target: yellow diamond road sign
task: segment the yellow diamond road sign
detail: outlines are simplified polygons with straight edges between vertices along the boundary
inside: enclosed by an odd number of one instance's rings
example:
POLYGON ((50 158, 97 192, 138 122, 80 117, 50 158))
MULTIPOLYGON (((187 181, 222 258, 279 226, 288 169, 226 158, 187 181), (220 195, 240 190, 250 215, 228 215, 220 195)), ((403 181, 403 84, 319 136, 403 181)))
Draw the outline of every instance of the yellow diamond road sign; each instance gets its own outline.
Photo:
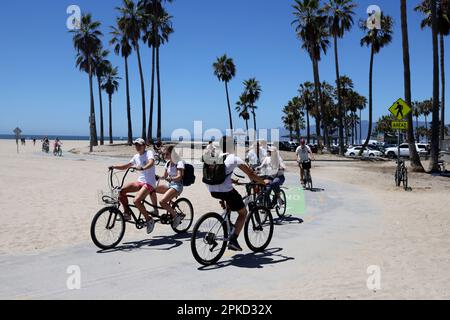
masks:
POLYGON ((391 106, 389 110, 398 120, 402 120, 407 117, 410 113, 411 112, 411 108, 408 105, 404 100, 400 98, 391 106))
POLYGON ((407 130, 408 128, 408 122, 404 121, 393 121, 392 124, 392 129, 401 130, 407 130))

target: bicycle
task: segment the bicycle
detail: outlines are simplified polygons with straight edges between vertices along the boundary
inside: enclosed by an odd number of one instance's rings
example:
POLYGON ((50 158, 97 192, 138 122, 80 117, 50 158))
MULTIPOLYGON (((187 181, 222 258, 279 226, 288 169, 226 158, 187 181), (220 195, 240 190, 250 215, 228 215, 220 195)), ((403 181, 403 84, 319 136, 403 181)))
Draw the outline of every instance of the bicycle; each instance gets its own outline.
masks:
MULTIPOLYGON (((220 203, 224 211, 220 214, 213 212, 205 214, 196 224, 194 228, 191 243, 191 250, 196 261, 202 265, 207 266, 216 264, 223 256, 227 247, 230 237, 234 232, 234 226, 231 220, 231 211, 223 200, 220 203)), ((249 211, 244 228, 244 234, 246 243, 250 250, 256 253, 264 251, 269 245, 272 239, 274 228, 273 216, 267 208, 256 205, 255 201, 248 202, 249 211)), ((256 184, 250 183, 248 184, 237 184, 247 186, 256 187, 256 184)))
POLYGON ((162 151, 155 151, 154 153, 154 157, 155 165, 158 166, 162 163, 164 166, 167 162, 162 151))
POLYGON ((397 164, 398 164, 397 167, 395 174, 395 182, 397 187, 399 187, 403 184, 404 189, 407 190, 408 188, 408 171, 403 160, 399 160, 397 164))
MULTIPOLYGON (((101 200, 106 206, 95 215, 91 225, 91 237, 95 245, 102 250, 109 250, 115 248, 122 240, 124 236, 127 223, 135 226, 139 230, 146 228, 146 223, 142 214, 137 215, 133 212, 138 209, 133 205, 129 204, 131 217, 131 221, 125 221, 124 214, 120 209, 121 204, 118 198, 128 174, 137 170, 133 168, 129 168, 125 173, 120 184, 114 182, 114 170, 110 170, 108 182, 110 189, 110 193, 101 195, 101 200)), ((171 203, 172 208, 182 217, 182 221, 180 225, 175 228, 172 225, 172 216, 168 213, 161 215, 157 215, 153 212, 148 212, 155 222, 164 225, 171 225, 173 231, 178 234, 185 233, 191 228, 193 221, 194 211, 192 203, 187 198, 180 198, 171 203)), ((160 207, 156 207, 144 200, 145 207, 165 211, 160 207)), ((128 199, 133 200, 135 196, 127 195, 128 199)))
POLYGON ((50 147, 49 143, 45 142, 44 142, 42 146, 42 152, 46 153, 48 154, 50 150, 50 147))
POLYGON ((311 173, 311 160, 307 160, 309 161, 303 161, 301 164, 302 167, 304 171, 304 180, 306 188, 306 190, 308 190, 312 191, 313 189, 313 183, 311 173))
MULTIPOLYGON (((287 208, 287 199, 285 190, 286 188, 281 187, 280 196, 283 204, 281 206, 278 202, 278 198, 276 195, 274 190, 268 190, 267 186, 254 186, 246 185, 246 195, 243 199, 247 207, 250 202, 255 202, 259 205, 265 207, 270 210, 275 210, 279 218, 284 218, 286 214, 287 208)), ((245 177, 235 174, 236 177, 240 179, 244 179, 245 177)))

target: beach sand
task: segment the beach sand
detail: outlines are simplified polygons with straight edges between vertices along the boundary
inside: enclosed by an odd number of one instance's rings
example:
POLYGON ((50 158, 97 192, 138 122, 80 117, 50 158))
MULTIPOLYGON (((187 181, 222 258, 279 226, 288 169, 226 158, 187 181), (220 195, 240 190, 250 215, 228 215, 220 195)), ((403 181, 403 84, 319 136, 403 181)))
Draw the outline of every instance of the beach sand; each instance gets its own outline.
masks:
MULTIPOLYGON (((395 166, 393 162, 337 162, 319 161, 314 163, 313 177, 350 185, 364 191, 379 207, 380 211, 361 234, 345 241, 337 251, 323 251, 324 263, 321 259, 322 252, 317 252, 317 264, 309 263, 295 268, 303 268, 304 278, 281 277, 279 285, 269 292, 241 292, 236 296, 226 292, 219 295, 225 298, 305 298, 309 299, 410 298, 450 298, 450 179, 421 174, 410 174, 411 192, 405 192, 394 187, 393 176, 395 166), (358 281, 365 281, 368 275, 361 268, 361 261, 380 266, 382 271, 383 288, 380 292, 360 291, 358 281)), ((32 253, 54 251, 90 242, 89 228, 93 215, 102 207, 98 202, 97 192, 107 187, 107 167, 124 161, 134 150, 129 147, 121 147, 119 151, 106 147, 109 151, 97 152, 96 156, 68 154, 67 150, 75 148, 81 150, 86 149, 86 142, 66 141, 63 147, 65 154, 62 159, 40 153, 40 144, 35 147, 29 142, 17 155, 15 141, 0 140, 0 209, 3 219, 0 229, 0 256, 19 256, 32 253)), ((184 195, 195 202, 196 215, 218 209, 218 203, 207 194, 205 186, 199 180, 196 185, 187 189, 184 195)), ((127 237, 135 238, 139 234, 130 228, 127 237)), ((289 171, 294 174, 298 169, 290 162, 289 171)), ((158 167, 158 173, 162 173, 162 167, 158 167)), ((361 213, 367 209, 361 205, 361 213)))

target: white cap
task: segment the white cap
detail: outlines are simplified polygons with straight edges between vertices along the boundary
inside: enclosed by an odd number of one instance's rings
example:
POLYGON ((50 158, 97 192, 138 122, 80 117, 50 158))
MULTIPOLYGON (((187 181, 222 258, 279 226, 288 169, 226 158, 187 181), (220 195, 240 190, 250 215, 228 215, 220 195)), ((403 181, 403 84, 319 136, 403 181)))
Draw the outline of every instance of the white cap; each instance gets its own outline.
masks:
POLYGON ((141 138, 137 139, 133 142, 133 145, 146 145, 145 141, 141 138))

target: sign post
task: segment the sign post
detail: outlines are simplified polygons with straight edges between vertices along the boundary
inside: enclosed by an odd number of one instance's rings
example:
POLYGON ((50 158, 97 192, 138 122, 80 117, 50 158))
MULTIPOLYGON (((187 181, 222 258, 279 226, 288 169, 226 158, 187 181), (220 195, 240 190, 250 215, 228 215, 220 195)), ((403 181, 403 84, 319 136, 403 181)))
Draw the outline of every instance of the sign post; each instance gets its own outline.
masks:
POLYGON ((402 130, 408 130, 408 122, 402 121, 404 119, 409 115, 412 111, 410 107, 403 99, 399 98, 389 109, 392 115, 400 121, 392 121, 392 129, 397 129, 398 135, 398 146, 397 163, 398 171, 400 168, 400 135, 402 130))
POLYGON ((15 134, 17 150, 17 153, 19 153, 19 140, 21 139, 21 135, 22 131, 21 129, 17 127, 17 128, 13 130, 14 135, 15 134))

